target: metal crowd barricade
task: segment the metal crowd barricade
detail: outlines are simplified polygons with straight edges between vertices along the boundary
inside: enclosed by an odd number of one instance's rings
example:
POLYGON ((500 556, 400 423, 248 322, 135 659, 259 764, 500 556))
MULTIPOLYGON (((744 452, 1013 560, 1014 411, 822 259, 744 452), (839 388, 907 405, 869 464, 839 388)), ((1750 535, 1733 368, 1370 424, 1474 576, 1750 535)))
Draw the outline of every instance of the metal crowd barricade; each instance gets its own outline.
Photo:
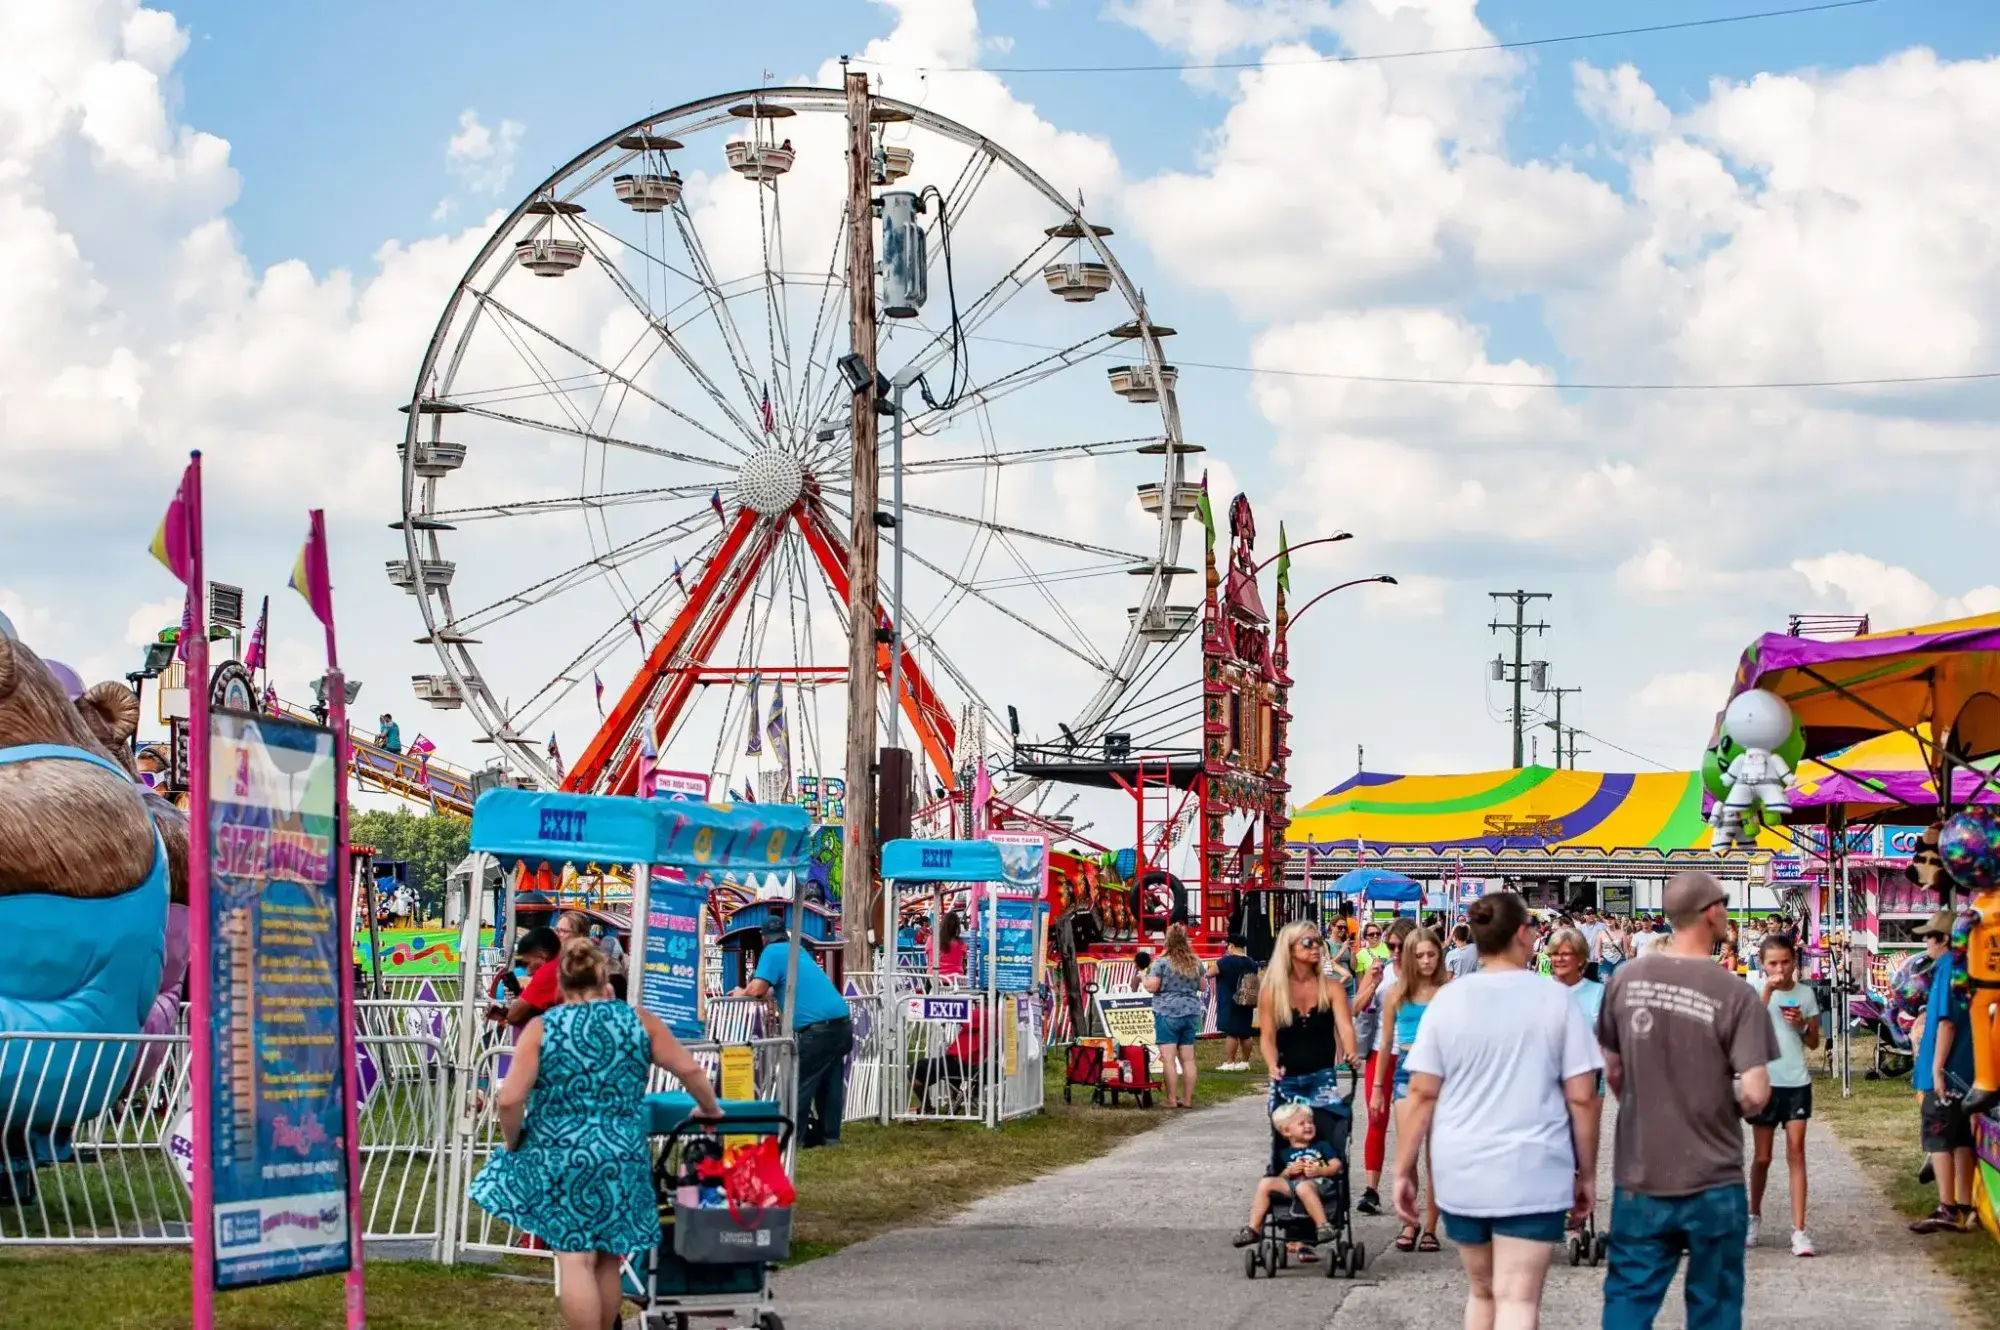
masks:
POLYGON ((854 1031, 854 1044, 845 1066, 846 1092, 843 1116, 844 1122, 876 1119, 880 1113, 885 1078, 883 1060, 887 1046, 881 999, 873 993, 849 995, 846 999, 854 1031))
POLYGON ((0 1206, 0 1245, 156 1245, 188 1242, 189 1199, 186 1188, 169 1157, 166 1141, 185 1101, 186 1042, 179 1036, 48 1035, 0 1032, 0 1065, 30 1069, 0 1106, 0 1186, 7 1186, 13 1203, 0 1206))
MULTIPOLYGON (((35 1074, 17 1082, 9 1102, 0 1105, 0 1174, 8 1178, 13 1204, 0 1204, 0 1245, 177 1245, 189 1242, 190 1201, 185 1170, 192 1160, 186 1036, 44 1035, 0 1032, 0 1063, 35 1067, 35 1074), (29 1130, 28 1104, 57 1106, 46 1131, 29 1130)), ((443 1229, 446 1077, 424 1069, 444 1066, 437 1043, 405 1036, 379 1037, 363 1033, 358 1043, 379 1071, 359 1115, 364 1235, 368 1240, 417 1242, 436 1252, 443 1229)))
MULTIPOLYGON (((504 1077, 511 1047, 495 1044, 482 1049, 469 1080, 458 1119, 459 1130, 451 1156, 454 1179, 446 1198, 448 1238, 442 1258, 449 1264, 460 1251, 523 1256, 548 1256, 547 1250, 525 1233, 477 1207, 466 1194, 482 1167, 505 1145, 497 1115, 497 1090, 504 1077)), ((775 1097, 788 1064, 790 1041, 779 1038, 747 1040, 752 1050, 753 1076, 757 1098, 775 1097)), ((718 1074, 722 1045, 704 1042, 686 1046, 712 1078, 718 1074)), ((681 1089, 677 1079, 655 1067, 650 1076, 648 1093, 681 1089)))

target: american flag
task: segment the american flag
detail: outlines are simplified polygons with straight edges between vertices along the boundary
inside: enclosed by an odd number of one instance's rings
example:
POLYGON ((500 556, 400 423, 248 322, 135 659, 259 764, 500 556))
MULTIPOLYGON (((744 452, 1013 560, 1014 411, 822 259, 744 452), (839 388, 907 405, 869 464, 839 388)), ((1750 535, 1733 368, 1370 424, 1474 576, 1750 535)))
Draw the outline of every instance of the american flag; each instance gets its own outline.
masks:
POLYGON ((767 434, 775 434, 777 426, 767 384, 763 386, 760 409, 763 430, 767 434))
POLYGON ((547 745, 547 755, 556 769, 559 778, 564 770, 556 735, 552 732, 547 745))
POLYGON ((603 701, 604 687, 597 671, 593 669, 593 683, 596 705, 602 719, 604 715, 603 701))
POLYGON ((748 734, 745 755, 752 756, 760 755, 763 751, 763 738, 760 726, 760 716, 761 676, 753 674, 749 682, 750 694, 748 712, 748 734))
POLYGON ((633 629, 643 650, 645 646, 645 639, 637 614, 628 614, 628 621, 633 629))
POLYGON ((681 565, 676 557, 673 564, 673 579, 676 586, 684 597, 687 595, 687 589, 684 582, 681 565))
POLYGON ((712 491, 710 501, 711 507, 718 517, 726 523, 727 519, 726 511, 718 488, 712 491))

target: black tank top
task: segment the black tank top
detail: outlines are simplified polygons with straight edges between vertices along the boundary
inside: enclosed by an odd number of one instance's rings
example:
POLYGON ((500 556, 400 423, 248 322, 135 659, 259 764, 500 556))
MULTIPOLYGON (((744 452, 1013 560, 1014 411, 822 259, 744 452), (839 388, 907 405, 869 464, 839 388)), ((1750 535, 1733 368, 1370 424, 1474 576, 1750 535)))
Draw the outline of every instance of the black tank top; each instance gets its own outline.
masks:
POLYGON ((1294 1013, 1293 1023, 1277 1028, 1276 1039, 1279 1061, 1287 1077, 1322 1071, 1336 1064, 1338 1055, 1334 1015, 1331 1007, 1294 1013))

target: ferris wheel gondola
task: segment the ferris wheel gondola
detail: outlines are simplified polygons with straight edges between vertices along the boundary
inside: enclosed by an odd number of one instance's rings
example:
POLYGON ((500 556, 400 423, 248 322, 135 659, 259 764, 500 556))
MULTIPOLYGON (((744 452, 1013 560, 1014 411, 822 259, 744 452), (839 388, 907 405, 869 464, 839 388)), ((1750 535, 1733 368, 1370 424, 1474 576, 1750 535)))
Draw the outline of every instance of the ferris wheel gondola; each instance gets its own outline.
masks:
MULTIPOLYGON (((401 447, 401 556, 386 571, 415 600, 440 669, 413 679, 422 700, 469 716, 511 769, 537 785, 630 793, 644 764, 708 774, 714 791, 793 799, 803 780, 840 773, 845 720, 850 449, 847 387, 835 362, 847 351, 845 95, 831 89, 770 88, 694 101, 616 131, 551 174, 494 230, 449 298, 418 369, 401 447), (549 733, 592 733, 566 768, 549 733)), ((907 573, 899 698, 889 699, 890 646, 879 648, 880 713, 897 704, 926 792, 955 789, 966 760, 1007 734, 1010 703, 1038 730, 1089 742, 1152 665, 1195 625, 1200 587, 1175 588, 1182 531, 1198 496, 1160 326, 1083 206, 986 136, 919 106, 873 100, 873 179, 928 198, 930 304, 881 319, 878 360, 883 376, 925 377, 907 408, 904 527, 882 535, 901 542, 907 573)))

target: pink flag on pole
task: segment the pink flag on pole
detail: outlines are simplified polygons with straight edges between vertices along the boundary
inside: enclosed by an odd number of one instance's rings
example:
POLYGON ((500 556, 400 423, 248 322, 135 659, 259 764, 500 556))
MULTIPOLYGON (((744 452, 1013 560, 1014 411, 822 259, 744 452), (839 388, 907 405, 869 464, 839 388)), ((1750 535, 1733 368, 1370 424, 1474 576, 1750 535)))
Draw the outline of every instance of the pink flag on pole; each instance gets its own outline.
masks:
POLYGON ((976 769, 972 801, 972 827, 974 837, 983 835, 988 828, 988 812, 992 794, 991 779, 982 761, 976 769))

